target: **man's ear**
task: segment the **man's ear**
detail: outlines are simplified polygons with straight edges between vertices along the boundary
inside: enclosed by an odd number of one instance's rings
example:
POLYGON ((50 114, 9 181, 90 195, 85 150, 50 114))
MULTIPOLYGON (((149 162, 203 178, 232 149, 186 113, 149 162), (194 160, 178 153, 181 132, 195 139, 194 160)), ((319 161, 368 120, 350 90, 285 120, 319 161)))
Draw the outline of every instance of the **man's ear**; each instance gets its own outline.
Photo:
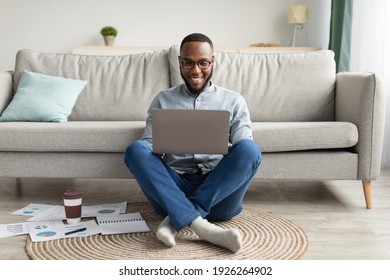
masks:
POLYGON ((214 54, 212 57, 212 62, 213 66, 216 64, 214 54))

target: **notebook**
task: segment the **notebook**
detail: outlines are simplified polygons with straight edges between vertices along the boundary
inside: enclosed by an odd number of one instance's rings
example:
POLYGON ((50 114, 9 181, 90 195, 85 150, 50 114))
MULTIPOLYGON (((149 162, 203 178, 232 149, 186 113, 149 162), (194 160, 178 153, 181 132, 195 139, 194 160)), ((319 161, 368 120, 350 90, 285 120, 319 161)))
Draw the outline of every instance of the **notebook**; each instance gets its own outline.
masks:
POLYGON ((229 142, 229 126, 230 112, 225 110, 191 110, 169 109, 154 109, 152 112, 152 124, 153 150, 155 153, 182 154, 227 154, 229 142))
POLYGON ((149 229, 146 223, 141 214, 137 212, 138 213, 132 213, 122 214, 114 216, 97 216, 97 222, 101 230, 102 235, 113 234, 131 233, 136 232, 148 232, 149 229))

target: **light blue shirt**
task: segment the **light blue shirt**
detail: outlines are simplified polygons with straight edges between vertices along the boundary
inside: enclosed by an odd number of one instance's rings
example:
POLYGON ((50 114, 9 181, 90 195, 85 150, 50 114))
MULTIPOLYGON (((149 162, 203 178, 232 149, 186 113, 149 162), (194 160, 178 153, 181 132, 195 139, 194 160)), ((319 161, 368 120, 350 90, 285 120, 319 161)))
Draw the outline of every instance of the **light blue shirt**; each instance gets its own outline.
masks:
MULTIPOLYGON (((213 84, 198 95, 195 95, 190 92, 184 84, 159 92, 150 105, 147 118, 145 130, 142 136, 141 140, 147 141, 152 144, 152 122, 151 113, 154 108, 171 109, 186 109, 219 110, 226 110, 230 112, 230 131, 229 140, 232 145, 239 140, 244 139, 253 139, 250 117, 246 102, 240 94, 213 84)), ((213 170, 222 158, 222 155, 190 154, 165 154, 163 158, 169 166, 179 173, 196 173, 200 168, 203 174, 213 170)))

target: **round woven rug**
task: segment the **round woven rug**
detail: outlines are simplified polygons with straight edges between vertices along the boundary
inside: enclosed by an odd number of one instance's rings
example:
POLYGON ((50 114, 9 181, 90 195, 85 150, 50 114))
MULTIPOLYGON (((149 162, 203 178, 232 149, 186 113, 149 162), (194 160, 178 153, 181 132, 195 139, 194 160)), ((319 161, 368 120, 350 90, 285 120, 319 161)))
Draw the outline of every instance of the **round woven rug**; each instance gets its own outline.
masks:
POLYGON ((294 223, 280 216, 257 209, 245 207, 240 215, 228 221, 215 223, 224 228, 237 228, 242 232, 243 246, 240 251, 234 254, 228 250, 201 240, 197 236, 188 226, 176 235, 177 246, 170 248, 161 243, 156 237, 155 232, 157 227, 162 220, 152 209, 148 203, 133 203, 128 205, 127 212, 140 212, 150 228, 150 232, 112 235, 95 235, 87 237, 70 238, 41 242, 34 242, 28 237, 26 243, 26 251, 31 259, 44 260, 76 260, 91 259, 96 260, 100 259, 111 260, 115 259, 119 260, 130 259, 145 260, 149 259, 156 260, 187 260, 200 259, 204 260, 211 259, 258 259, 269 260, 298 259, 302 257, 308 248, 308 239, 304 231, 294 223))

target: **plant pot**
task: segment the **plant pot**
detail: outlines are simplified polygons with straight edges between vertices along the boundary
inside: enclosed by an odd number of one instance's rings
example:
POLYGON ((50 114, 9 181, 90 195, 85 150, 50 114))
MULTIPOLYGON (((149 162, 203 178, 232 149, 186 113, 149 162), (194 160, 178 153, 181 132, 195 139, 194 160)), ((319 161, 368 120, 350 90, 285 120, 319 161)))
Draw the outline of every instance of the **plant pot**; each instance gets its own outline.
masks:
POLYGON ((108 36, 103 36, 104 40, 106 46, 112 46, 114 45, 115 37, 115 36, 110 35, 108 36))

